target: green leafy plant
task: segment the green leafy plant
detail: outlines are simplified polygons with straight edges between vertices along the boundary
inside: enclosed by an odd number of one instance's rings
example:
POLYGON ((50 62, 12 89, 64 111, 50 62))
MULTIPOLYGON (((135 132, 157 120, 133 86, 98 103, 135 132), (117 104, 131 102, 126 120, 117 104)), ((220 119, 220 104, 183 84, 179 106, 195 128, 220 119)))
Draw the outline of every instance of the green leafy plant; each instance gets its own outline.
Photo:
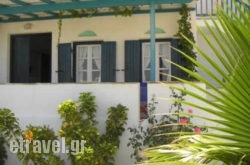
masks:
POLYGON ((90 92, 84 92, 80 94, 78 101, 75 102, 71 100, 64 101, 58 108, 58 112, 63 120, 61 128, 59 132, 59 136, 66 138, 66 143, 69 147, 71 140, 85 140, 84 151, 80 152, 76 155, 69 154, 69 158, 72 165, 76 164, 87 165, 103 164, 101 165, 109 164, 114 164, 113 156, 118 150, 120 142, 119 138, 125 130, 124 126, 126 125, 127 117, 127 113, 128 109, 120 104, 115 107, 110 107, 108 110, 108 117, 106 121, 106 133, 101 135, 97 127, 97 122, 95 118, 96 113, 96 109, 95 98, 90 92))
POLYGON ((4 165, 5 162, 7 158, 7 152, 5 146, 5 141, 4 137, 0 136, 0 165, 4 165))
MULTIPOLYGON (((199 116, 206 120, 217 124, 217 126, 207 126, 217 132, 198 135, 181 137, 175 144, 165 145, 145 150, 144 155, 148 158, 148 162, 152 163, 177 161, 208 164, 245 165, 250 164, 250 155, 249 116, 250 112, 249 95, 250 88, 249 84, 250 80, 249 72, 250 62, 249 50, 250 46, 250 35, 249 30, 250 28, 249 9, 246 4, 242 1, 237 2, 233 1, 237 14, 229 6, 226 11, 220 7, 217 8, 216 19, 211 16, 212 25, 205 20, 204 21, 213 39, 209 39, 203 31, 198 27, 199 32, 201 33, 207 44, 215 54, 220 63, 216 63, 212 57, 201 49, 186 37, 186 40, 192 44, 202 57, 203 56, 215 71, 213 72, 201 63, 189 58, 192 61, 220 86, 220 89, 212 83, 208 81, 197 73, 179 66, 183 70, 205 84, 211 90, 206 90, 201 88, 194 83, 179 78, 179 80, 193 87, 197 90, 207 95, 215 101, 209 100, 192 91, 176 87, 175 89, 182 91, 204 103, 205 106, 200 106, 192 102, 182 101, 182 103, 195 107, 217 117, 199 116), (221 81, 220 76, 224 78, 225 81, 221 81)), ((182 52, 184 56, 188 58, 189 56, 182 52)))
POLYGON ((32 162, 37 165, 43 165, 56 164, 60 165, 64 162, 57 156, 52 153, 52 148, 50 145, 50 149, 49 153, 44 153, 41 149, 41 153, 34 153, 33 151, 33 147, 34 147, 31 142, 34 140, 46 140, 44 141, 51 140, 56 140, 57 138, 54 134, 53 130, 46 126, 43 127, 39 126, 27 126, 26 130, 22 131, 19 125, 18 119, 11 110, 7 109, 8 108, 4 108, 0 110, 0 156, 1 164, 2 162, 3 164, 7 157, 5 145, 6 143, 9 148, 10 141, 14 140, 17 142, 19 142, 19 146, 23 145, 22 149, 23 148, 25 148, 25 143, 21 144, 19 140, 22 139, 30 141, 28 153, 24 151, 20 152, 20 148, 18 148, 17 154, 18 160, 22 161, 23 165, 27 165, 31 162, 32 162))
POLYGON ((53 143, 49 143, 49 141, 58 140, 53 130, 47 126, 35 126, 29 125, 23 132, 23 138, 25 141, 25 143, 23 143, 23 149, 25 149, 25 153, 19 150, 17 154, 19 159, 22 161, 23 165, 28 165, 32 162, 33 164, 40 165, 48 165, 52 164, 63 165, 64 161, 60 159, 61 158, 53 153, 52 144, 53 143), (47 143, 46 146, 48 150, 48 151, 45 152, 44 147, 37 147, 33 142, 34 140, 39 141, 41 145, 43 141, 47 143), (29 149, 26 152, 26 145, 28 144, 29 149))
POLYGON ((58 46, 60 42, 62 29, 62 23, 63 11, 59 11, 58 16, 58 20, 57 24, 58 26, 58 32, 57 45, 58 46))
POLYGON ((124 17, 129 16, 131 16, 134 12, 136 9, 136 7, 134 6, 116 6, 118 7, 113 7, 109 9, 112 10, 114 12, 115 16, 121 15, 122 16, 126 16, 124 17))
POLYGON ((127 145, 132 147, 134 151, 131 155, 131 158, 135 158, 137 163, 139 162, 143 162, 145 159, 141 153, 141 151, 147 147, 152 147, 171 143, 180 136, 187 134, 199 133, 207 131, 206 127, 199 127, 193 124, 191 120, 192 120, 192 116, 193 110, 189 109, 185 112, 181 101, 185 100, 185 92, 178 93, 173 89, 171 89, 172 93, 170 96, 172 98, 173 102, 171 105, 168 113, 164 115, 159 115, 155 114, 156 106, 158 104, 154 95, 152 98, 150 103, 148 104, 147 109, 148 116, 147 120, 139 123, 138 127, 129 127, 128 129, 131 134, 131 136, 127 145))
MULTIPOLYGON (((180 13, 181 17, 178 21, 179 27, 179 29, 176 35, 175 36, 179 38, 178 47, 181 51, 187 54, 188 56, 189 57, 194 59, 195 61, 196 59, 196 53, 192 44, 186 40, 184 36, 186 36, 191 41, 194 43, 195 43, 194 37, 192 31, 192 26, 190 22, 191 18, 190 16, 190 12, 188 7, 185 3, 181 8, 180 13)), ((187 57, 183 56, 182 57, 181 59, 183 64, 182 64, 184 67, 194 72, 196 72, 196 64, 192 61, 187 58, 187 57)), ((195 78, 188 73, 184 72, 183 73, 183 77, 188 80, 196 80, 195 78)))
POLYGON ((12 111, 6 108, 2 108, 4 109, 0 109, 0 131, 1 135, 5 138, 7 142, 12 139, 18 139, 19 136, 20 138, 21 133, 21 129, 20 129, 18 120, 15 116, 13 112, 10 112, 12 111))
POLYGON ((6 144, 8 144, 10 140, 14 139, 18 139, 18 138, 21 134, 21 129, 20 129, 18 120, 15 116, 10 110, 6 108, 2 108, 1 110, 0 108, 0 164, 4 164, 5 160, 7 159, 6 144))

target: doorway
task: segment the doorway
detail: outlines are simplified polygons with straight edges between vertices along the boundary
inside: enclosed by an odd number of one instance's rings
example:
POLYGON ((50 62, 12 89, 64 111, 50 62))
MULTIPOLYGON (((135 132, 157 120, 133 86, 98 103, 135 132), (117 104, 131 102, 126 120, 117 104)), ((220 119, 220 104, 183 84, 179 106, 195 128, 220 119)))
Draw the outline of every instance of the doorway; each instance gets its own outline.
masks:
POLYGON ((11 44, 10 49, 11 47, 10 70, 11 70, 10 74, 10 82, 15 83, 33 83, 40 82, 42 83, 51 82, 51 47, 52 33, 40 33, 38 34, 31 34, 15 35, 11 35, 11 44))

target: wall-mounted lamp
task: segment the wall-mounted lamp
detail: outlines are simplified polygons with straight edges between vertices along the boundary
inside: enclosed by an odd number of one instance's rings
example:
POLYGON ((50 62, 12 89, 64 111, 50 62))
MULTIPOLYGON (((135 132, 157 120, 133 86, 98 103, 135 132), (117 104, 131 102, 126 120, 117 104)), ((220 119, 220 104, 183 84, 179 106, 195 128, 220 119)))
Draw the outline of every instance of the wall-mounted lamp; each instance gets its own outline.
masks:
MULTIPOLYGON (((155 30, 155 34, 166 33, 163 29, 159 28, 156 27, 155 30)), ((144 34, 150 34, 150 30, 149 30, 144 34)))
POLYGON ((28 30, 32 28, 33 24, 31 23, 27 23, 25 24, 24 25, 24 29, 28 30))
POLYGON ((85 30, 87 31, 84 31, 77 36, 82 37, 88 37, 97 36, 97 34, 93 31, 89 30, 85 30))

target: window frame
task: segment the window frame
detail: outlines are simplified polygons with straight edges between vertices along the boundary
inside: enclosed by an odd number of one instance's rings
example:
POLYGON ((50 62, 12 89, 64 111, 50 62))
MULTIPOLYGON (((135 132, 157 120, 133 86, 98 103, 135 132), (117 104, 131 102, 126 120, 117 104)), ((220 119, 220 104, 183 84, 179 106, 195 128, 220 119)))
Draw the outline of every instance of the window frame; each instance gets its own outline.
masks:
MULTIPOLYGON (((167 76, 167 80, 161 80, 160 75, 160 70, 168 70, 168 73, 166 73, 171 75, 171 63, 167 63, 169 67, 166 69, 160 68, 159 63, 160 57, 163 55, 160 55, 160 51, 159 51, 161 43, 162 44, 167 44, 168 46, 168 55, 167 53, 168 60, 171 60, 171 40, 170 40, 164 39, 166 40, 156 40, 155 45, 156 43, 155 48, 156 57, 155 64, 156 68, 155 69, 156 81, 171 81, 171 77, 169 76, 167 76)), ((146 40, 141 42, 141 78, 142 82, 147 82, 150 80, 146 80, 145 75, 145 71, 146 69, 144 65, 145 59, 145 52, 146 52, 148 55, 149 60, 150 62, 150 52, 148 54, 147 52, 145 49, 145 45, 147 45, 149 46, 149 51, 150 49, 150 43, 150 41, 146 41, 146 40)), ((150 68, 146 70, 150 71, 150 68)), ((149 65, 150 63, 149 61, 149 65)))
MULTIPOLYGON (((73 81, 77 83, 82 83, 80 82, 78 82, 77 79, 77 66, 78 68, 77 63, 77 46, 80 45, 99 45, 101 46, 103 42, 104 41, 76 41, 78 42, 73 42, 73 66, 72 64, 73 70, 72 68, 73 76, 73 81)), ((90 83, 92 82, 81 82, 83 83, 90 83)))
POLYGON ((101 80, 101 44, 78 44, 76 47, 76 82, 85 83, 100 82, 101 80), (78 48, 82 48, 80 47, 87 48, 87 57, 79 58, 80 54, 78 54, 78 48), (86 59, 87 61, 87 68, 85 69, 80 70, 79 68, 80 68, 79 66, 82 60, 84 61, 86 59), (99 67, 100 65, 99 69, 93 69, 93 61, 94 59, 98 59, 100 62, 99 67), (98 56, 97 58, 93 57, 93 49, 94 47, 98 47, 98 56), (95 72, 98 71, 99 73, 99 77, 97 81, 94 81, 93 78, 93 72, 95 72), (79 72, 83 72, 82 73, 86 72, 86 81, 80 79, 79 72))

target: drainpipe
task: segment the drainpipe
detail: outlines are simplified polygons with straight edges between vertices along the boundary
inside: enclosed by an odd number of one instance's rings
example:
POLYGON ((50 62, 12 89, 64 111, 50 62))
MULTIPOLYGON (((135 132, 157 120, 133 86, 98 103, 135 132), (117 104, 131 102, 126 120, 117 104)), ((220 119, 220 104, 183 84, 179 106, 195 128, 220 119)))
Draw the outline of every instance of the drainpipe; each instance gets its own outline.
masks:
POLYGON ((155 69, 156 71, 155 64, 155 4, 154 0, 150 0, 150 80, 151 82, 155 82, 155 69))

